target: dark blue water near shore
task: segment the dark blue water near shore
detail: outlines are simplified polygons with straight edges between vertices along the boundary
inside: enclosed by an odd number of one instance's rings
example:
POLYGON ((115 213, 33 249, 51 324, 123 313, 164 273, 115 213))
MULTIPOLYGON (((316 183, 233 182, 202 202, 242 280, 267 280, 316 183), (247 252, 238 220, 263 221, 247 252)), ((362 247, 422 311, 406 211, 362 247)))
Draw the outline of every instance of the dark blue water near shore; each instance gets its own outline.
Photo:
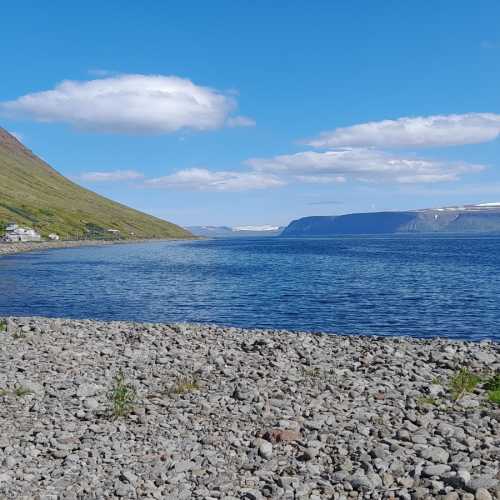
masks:
POLYGON ((404 236, 370 237, 366 236, 325 239, 292 239, 266 238, 213 240, 189 242, 165 242, 56 250, 16 255, 0 258, 0 315, 25 315, 158 322, 211 322, 236 326, 381 335, 444 336, 458 338, 500 340, 500 237, 444 237, 404 236))

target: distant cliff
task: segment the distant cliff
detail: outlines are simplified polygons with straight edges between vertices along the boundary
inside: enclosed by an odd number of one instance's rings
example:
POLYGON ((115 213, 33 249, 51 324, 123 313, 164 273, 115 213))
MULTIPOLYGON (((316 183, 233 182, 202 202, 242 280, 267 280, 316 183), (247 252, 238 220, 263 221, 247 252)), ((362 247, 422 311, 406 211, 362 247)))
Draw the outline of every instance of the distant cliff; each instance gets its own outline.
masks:
POLYGON ((345 234, 379 234, 414 233, 500 233, 500 204, 484 204, 461 207, 454 207, 413 211, 360 213, 335 216, 319 216, 305 217, 291 222, 280 235, 286 237, 326 236, 345 234))
POLYGON ((217 226, 187 226, 185 229, 189 231, 194 235, 203 237, 214 238, 239 237, 253 237, 257 236, 261 237, 276 236, 280 235, 283 228, 274 226, 245 226, 239 227, 217 226))

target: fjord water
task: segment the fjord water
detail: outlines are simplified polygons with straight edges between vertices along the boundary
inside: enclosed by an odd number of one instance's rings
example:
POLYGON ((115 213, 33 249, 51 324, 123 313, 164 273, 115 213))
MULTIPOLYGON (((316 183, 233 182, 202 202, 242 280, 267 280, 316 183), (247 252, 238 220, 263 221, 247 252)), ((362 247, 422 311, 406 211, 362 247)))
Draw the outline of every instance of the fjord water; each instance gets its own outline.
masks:
POLYGON ((409 335, 419 337, 443 336, 455 338, 500 340, 500 237, 358 236, 323 239, 248 238, 146 243, 98 247, 85 247, 20 254, 0 259, 0 315, 42 316, 156 322, 205 322, 251 328, 265 328, 375 335, 409 335))

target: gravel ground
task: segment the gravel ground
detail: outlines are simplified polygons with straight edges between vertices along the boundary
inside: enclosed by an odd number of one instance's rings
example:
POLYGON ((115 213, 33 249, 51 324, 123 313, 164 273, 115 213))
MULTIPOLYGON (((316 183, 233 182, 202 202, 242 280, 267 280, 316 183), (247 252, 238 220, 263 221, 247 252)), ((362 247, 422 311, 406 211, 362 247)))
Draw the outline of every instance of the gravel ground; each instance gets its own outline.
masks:
POLYGON ((204 325, 163 325, 34 318, 8 318, 0 324, 0 427, 0 499, 110 499, 114 498, 201 499, 254 499, 271 498, 302 499, 392 498, 415 499, 500 499, 500 408, 487 400, 486 390, 480 384, 454 402, 449 382, 462 366, 484 376, 500 369, 500 344, 393 338, 341 336, 237 329, 204 325))

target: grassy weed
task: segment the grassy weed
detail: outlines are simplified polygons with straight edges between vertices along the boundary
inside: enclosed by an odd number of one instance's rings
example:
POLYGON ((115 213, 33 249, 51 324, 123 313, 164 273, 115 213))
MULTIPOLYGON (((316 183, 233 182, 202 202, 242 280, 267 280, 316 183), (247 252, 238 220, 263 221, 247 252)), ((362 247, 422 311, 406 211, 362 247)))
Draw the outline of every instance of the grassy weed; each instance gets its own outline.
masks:
POLYGON ((485 381, 484 387, 487 391, 489 401, 498 405, 500 405, 500 372, 498 372, 485 381))
POLYGON ((450 382, 450 389, 452 397, 456 401, 460 400, 466 393, 472 392, 478 385, 481 381, 481 377, 473 373, 467 368, 462 368, 453 376, 450 382))
POLYGON ((136 402, 137 396, 135 388, 125 380, 125 377, 121 369, 114 379, 112 388, 110 394, 112 413, 114 417, 125 417, 132 411, 136 402))

